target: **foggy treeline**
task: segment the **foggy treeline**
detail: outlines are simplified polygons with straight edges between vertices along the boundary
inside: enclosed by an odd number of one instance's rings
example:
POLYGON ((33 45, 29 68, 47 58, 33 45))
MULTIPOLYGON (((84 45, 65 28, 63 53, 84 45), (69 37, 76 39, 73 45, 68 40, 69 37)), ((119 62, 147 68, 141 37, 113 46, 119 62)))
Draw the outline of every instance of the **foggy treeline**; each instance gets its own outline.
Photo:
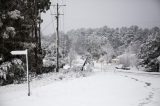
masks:
MULTIPOLYGON (((126 27, 118 28, 110 28, 106 26, 102 27, 103 28, 87 29, 83 28, 75 30, 68 31, 66 34, 62 33, 61 34, 60 38, 61 38, 60 48, 61 46, 61 55, 68 56, 71 52, 73 55, 73 52, 78 54, 81 55, 90 55, 93 59, 97 60, 101 58, 103 56, 105 56, 105 60, 109 63, 113 59, 118 58, 116 57, 124 54, 128 54, 132 55, 134 54, 137 59, 135 65, 138 67, 142 67, 146 68, 143 70, 148 71, 159 71, 158 62, 157 58, 160 54, 160 30, 158 27, 150 28, 141 28, 137 26, 126 27)), ((56 35, 54 34, 51 36, 44 36, 43 41, 43 47, 51 53, 52 49, 51 47, 56 41, 55 39, 56 35)))

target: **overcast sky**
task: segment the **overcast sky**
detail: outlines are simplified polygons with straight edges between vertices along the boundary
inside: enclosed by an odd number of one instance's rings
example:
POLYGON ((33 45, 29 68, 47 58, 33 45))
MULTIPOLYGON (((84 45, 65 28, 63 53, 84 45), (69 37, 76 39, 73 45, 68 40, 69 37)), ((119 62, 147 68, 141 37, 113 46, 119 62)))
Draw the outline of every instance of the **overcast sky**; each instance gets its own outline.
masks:
MULTIPOLYGON (((61 8, 60 12, 65 14, 64 19, 64 25, 63 22, 63 16, 61 16, 60 24, 61 26, 61 30, 63 30, 67 31, 72 29, 76 29, 84 27, 87 28, 92 28, 101 27, 106 25, 110 27, 119 27, 126 26, 137 25, 144 28, 145 27, 149 27, 160 26, 160 0, 63 0, 63 2, 67 1, 66 2, 67 7, 61 8)), ((52 34, 55 29, 53 25, 54 24, 48 24, 52 22, 56 23, 55 19, 51 20, 55 17, 50 15, 51 11, 52 12, 52 14, 54 9, 52 7, 50 12, 49 10, 46 14, 42 14, 42 18, 44 19, 44 23, 42 25, 42 31, 44 35, 52 34)), ((62 4, 62 0, 58 0, 61 2, 62 4)), ((55 1, 57 0, 53 0, 51 1, 55 1)))

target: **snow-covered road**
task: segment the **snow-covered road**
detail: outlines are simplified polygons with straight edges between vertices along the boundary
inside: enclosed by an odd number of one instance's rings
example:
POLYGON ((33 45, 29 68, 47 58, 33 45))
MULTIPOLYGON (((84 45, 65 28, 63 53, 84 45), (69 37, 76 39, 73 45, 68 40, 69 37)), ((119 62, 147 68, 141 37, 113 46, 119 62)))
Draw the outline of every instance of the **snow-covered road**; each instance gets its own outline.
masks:
MULTIPOLYGON (((0 90, 0 106, 160 106, 160 75, 138 75, 130 73, 116 72, 111 71, 111 72, 107 70, 106 72, 102 72, 98 71, 91 75, 87 77, 83 77, 71 80, 54 81, 53 83, 49 83, 48 85, 32 88, 32 92, 30 97, 29 98, 26 94, 26 90, 24 88, 19 90, 13 89, 15 86, 12 85, 12 88, 11 90, 6 87, 1 87, 0 90)), ((97 67, 95 70, 99 70, 97 67)))
POLYGON ((123 76, 136 81, 137 82, 142 83, 140 84, 145 84, 144 88, 149 90, 150 92, 149 91, 148 96, 145 97, 141 102, 140 104, 139 102, 139 106, 160 106, 160 76, 159 74, 155 74, 141 73, 121 73, 123 72, 119 73, 123 76))

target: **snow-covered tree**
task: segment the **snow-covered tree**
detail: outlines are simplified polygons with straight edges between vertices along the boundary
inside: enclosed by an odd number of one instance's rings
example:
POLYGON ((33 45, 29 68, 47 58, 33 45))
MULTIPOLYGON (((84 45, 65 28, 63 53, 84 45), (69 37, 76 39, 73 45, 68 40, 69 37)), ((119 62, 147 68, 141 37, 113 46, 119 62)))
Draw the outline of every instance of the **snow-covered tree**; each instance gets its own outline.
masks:
POLYGON ((159 69, 158 64, 159 66, 157 59, 157 58, 160 54, 160 29, 157 27, 156 27, 151 30, 151 34, 149 35, 147 40, 146 41, 146 42, 141 45, 141 49, 139 53, 139 57, 144 60, 142 62, 141 65, 146 68, 146 71, 158 71, 159 69))
POLYGON ((68 54, 68 62, 70 66, 71 69, 73 63, 76 58, 76 53, 74 49, 75 48, 71 48, 68 54))
POLYGON ((33 25, 34 23, 35 27, 37 24, 35 20, 35 16, 38 17, 39 12, 44 12, 49 9, 50 3, 50 1, 48 0, 36 0, 38 1, 34 3, 34 0, 0 0, 0 56, 1 60, 0 61, 0 65, 7 61, 9 62, 10 61, 15 58, 19 58, 23 60, 25 58, 18 56, 13 56, 9 53, 13 50, 20 50, 29 49, 29 68, 33 73, 33 71, 37 73, 38 74, 42 72, 38 71, 41 69, 42 65, 43 51, 40 46, 39 48, 36 43, 37 43, 38 39, 33 32, 33 31, 38 32, 36 31, 36 27, 34 28, 33 25), (35 7, 36 5, 37 7, 37 11, 34 11, 35 7), (36 46, 31 46, 31 45, 35 45, 36 46))
POLYGON ((102 48, 103 55, 105 55, 105 60, 107 63, 111 62, 111 61, 115 55, 115 54, 114 50, 109 41, 108 42, 100 48, 102 48))

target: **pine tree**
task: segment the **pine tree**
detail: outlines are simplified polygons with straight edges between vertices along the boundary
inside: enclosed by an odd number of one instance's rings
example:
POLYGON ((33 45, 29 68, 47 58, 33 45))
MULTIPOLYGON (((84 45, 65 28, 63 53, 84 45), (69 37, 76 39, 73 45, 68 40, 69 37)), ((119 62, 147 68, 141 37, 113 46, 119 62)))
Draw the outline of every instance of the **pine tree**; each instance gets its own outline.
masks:
POLYGON ((29 62, 30 69, 31 71, 35 71, 38 75, 40 73, 39 71, 42 66, 42 62, 43 54, 41 48, 42 47, 37 46, 39 42, 37 42, 38 40, 38 35, 37 38, 33 32, 33 31, 37 32, 37 24, 38 16, 40 12, 44 12, 49 9, 50 5, 51 4, 49 0, 0 0, 0 59, 0 64, 6 61, 10 61, 14 58, 21 58, 23 61, 23 57, 17 56, 14 57, 9 53, 13 50, 22 50, 27 49, 29 50, 29 54, 30 64, 29 62), (38 64, 39 69, 37 71, 35 63, 38 64), (37 58, 35 59, 32 58, 36 55, 35 54, 37 54, 37 58), (35 52, 35 50, 37 50, 36 53, 35 52), (35 10, 36 8, 36 12, 35 10))

